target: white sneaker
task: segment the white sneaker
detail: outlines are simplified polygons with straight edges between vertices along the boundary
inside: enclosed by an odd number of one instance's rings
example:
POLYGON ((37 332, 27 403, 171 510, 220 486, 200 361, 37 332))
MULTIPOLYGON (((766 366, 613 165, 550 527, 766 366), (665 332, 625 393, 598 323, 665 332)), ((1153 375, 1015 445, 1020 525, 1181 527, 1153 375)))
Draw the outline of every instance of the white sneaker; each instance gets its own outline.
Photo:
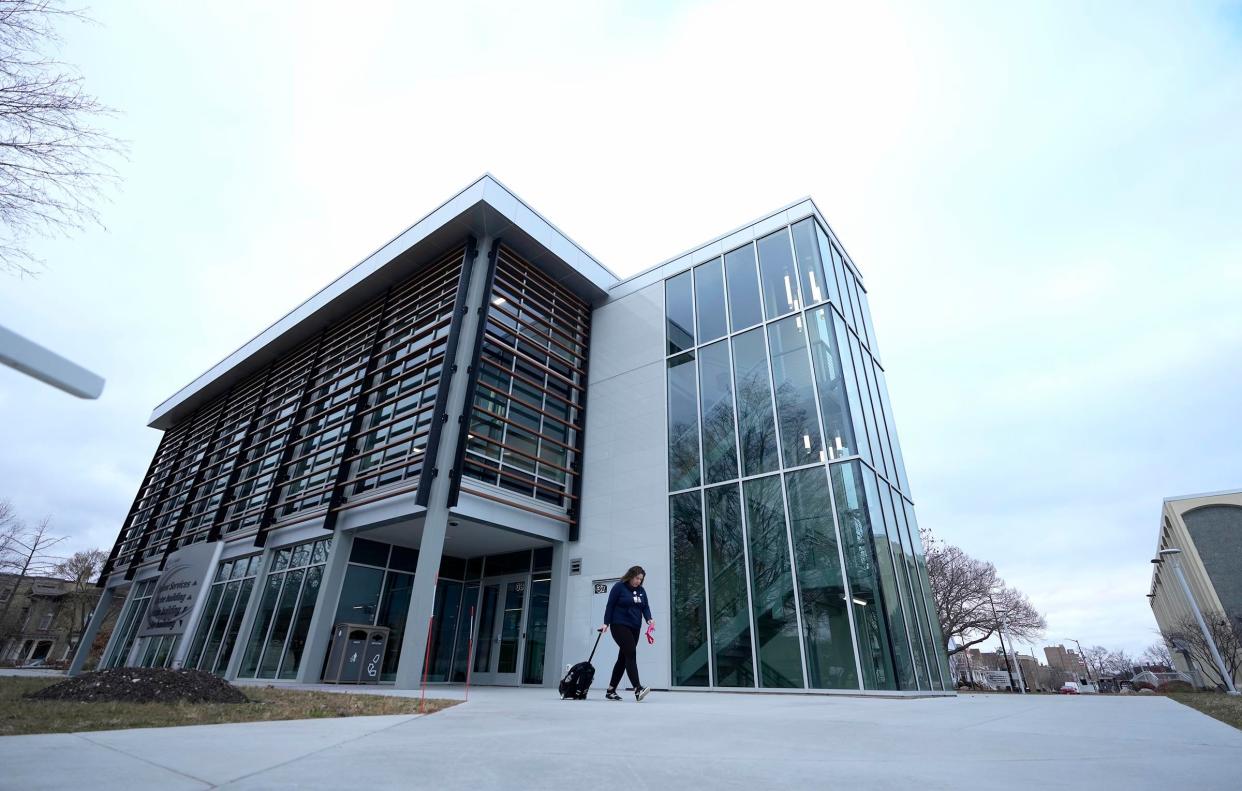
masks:
POLYGON ((635 694, 636 700, 637 702, 641 702, 651 691, 651 688, 645 686, 638 689, 635 694))

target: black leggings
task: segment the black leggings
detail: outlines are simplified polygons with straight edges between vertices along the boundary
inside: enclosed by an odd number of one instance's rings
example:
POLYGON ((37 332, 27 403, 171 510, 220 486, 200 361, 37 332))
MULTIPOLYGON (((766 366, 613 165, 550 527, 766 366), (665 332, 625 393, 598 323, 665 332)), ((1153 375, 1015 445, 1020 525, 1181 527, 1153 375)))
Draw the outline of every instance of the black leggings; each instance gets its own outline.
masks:
POLYGON ((623 625, 613 624, 608 628, 619 648, 618 657, 613 668, 609 689, 615 690, 624 671, 627 675, 635 690, 641 689, 636 658, 636 651, 639 635, 636 629, 623 625))

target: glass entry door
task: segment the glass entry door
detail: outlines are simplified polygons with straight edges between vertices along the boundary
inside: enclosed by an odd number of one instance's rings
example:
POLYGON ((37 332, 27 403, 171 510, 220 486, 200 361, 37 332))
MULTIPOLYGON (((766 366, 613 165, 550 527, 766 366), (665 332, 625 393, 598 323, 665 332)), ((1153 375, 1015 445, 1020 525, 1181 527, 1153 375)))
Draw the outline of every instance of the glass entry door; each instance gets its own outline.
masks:
POLYGON ((480 587, 479 614, 472 679, 476 684, 520 685, 530 584, 528 574, 484 579, 480 587))

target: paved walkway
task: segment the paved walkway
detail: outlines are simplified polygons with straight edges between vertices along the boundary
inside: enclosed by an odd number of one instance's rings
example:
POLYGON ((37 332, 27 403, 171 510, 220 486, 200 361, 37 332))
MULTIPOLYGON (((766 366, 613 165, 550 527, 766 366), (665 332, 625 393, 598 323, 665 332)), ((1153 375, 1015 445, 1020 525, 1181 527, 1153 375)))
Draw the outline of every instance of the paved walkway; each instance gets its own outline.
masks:
MULTIPOLYGON (((467 703, 428 717, 397 716, 220 725, 0 738, 0 788, 27 789, 334 789, 411 788, 488 790, 533 788, 722 789, 812 788, 885 789, 960 789, 963 783, 1022 789, 1238 789, 1237 767, 1242 764, 1242 732, 1164 698, 970 695, 944 699, 893 700, 811 696, 654 693, 644 702, 561 702, 549 690, 474 688, 467 703)), ((439 696, 459 696, 460 690, 441 690, 439 696)))

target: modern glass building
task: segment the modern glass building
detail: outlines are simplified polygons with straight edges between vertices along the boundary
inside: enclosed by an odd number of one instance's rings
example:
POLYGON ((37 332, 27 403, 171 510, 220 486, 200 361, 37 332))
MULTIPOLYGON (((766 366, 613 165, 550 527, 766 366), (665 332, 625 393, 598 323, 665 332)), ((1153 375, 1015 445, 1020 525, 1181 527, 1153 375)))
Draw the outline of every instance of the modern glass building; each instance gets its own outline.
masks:
MULTIPOLYGON (((645 680, 657 687, 944 694, 952 689, 863 279, 813 202, 805 199, 631 278, 621 280, 490 176, 484 176, 156 408, 149 422, 163 437, 107 562, 102 611, 118 589, 131 593, 103 660, 110 665, 194 667, 237 679, 321 680, 337 623, 388 629, 378 680, 405 688, 428 682, 555 685, 566 665, 587 655, 609 586, 632 564, 643 564, 661 638, 639 652, 645 680)), ((613 646, 604 643, 595 664, 611 665, 613 646)))

